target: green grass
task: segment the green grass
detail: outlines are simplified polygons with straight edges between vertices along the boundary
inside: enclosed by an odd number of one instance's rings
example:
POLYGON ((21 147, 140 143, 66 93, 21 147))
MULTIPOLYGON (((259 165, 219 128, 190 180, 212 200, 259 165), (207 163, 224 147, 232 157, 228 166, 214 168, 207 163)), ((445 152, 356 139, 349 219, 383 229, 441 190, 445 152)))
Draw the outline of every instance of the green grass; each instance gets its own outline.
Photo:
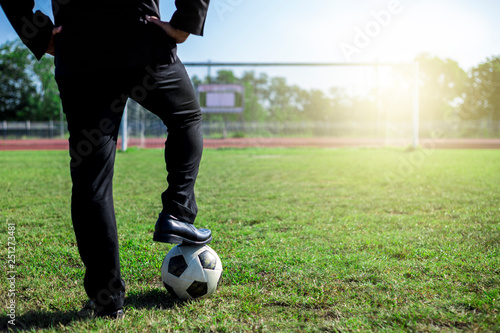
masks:
MULTIPOLYGON (((126 320, 119 322, 81 318, 75 315, 86 299, 82 284, 83 271, 71 226, 69 206, 70 200, 69 159, 66 152, 0 152, 1 257, 7 258, 8 223, 15 223, 16 253, 16 328, 34 331, 180 331, 184 332, 289 331, 340 331, 345 332, 384 331, 447 332, 462 331, 499 332, 500 325, 500 151, 474 150, 405 151, 393 149, 228 149, 205 151, 197 186, 197 194, 200 211, 196 226, 212 228, 214 239, 211 245, 222 259, 224 270, 221 286, 214 296, 205 300, 182 302, 170 298, 161 285, 159 269, 169 246, 152 242, 152 232, 160 206, 159 195, 166 186, 162 150, 135 150, 117 155, 115 179, 115 204, 119 228, 123 275, 127 283, 126 320)), ((7 288, 0 288, 1 328, 7 328, 7 288)), ((7 261, 2 261, 1 281, 7 287, 7 261)))

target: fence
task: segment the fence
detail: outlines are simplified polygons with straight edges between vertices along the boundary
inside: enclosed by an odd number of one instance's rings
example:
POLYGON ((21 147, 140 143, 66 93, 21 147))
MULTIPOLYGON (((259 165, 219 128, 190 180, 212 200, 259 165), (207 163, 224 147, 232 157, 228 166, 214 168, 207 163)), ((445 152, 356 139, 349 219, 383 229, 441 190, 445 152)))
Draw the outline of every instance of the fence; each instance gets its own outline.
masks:
POLYGON ((35 138, 51 138, 64 137, 67 130, 65 122, 53 121, 37 122, 28 120, 26 121, 0 121, 0 135, 5 139, 35 138))
MULTIPOLYGON (((411 138, 411 124, 403 122, 325 122, 280 122, 228 121, 220 120, 204 120, 203 129, 205 137, 217 138, 224 137, 348 137, 371 138, 411 138)), ((451 122, 447 121, 433 122, 421 122, 420 127, 420 135, 423 139, 437 136, 445 138, 500 138, 500 121, 480 121, 469 121, 451 122)), ((66 124, 56 121, 37 122, 33 121, 16 122, 12 121, 0 121, 0 135, 5 139, 40 138, 59 138, 68 136, 66 124)), ((135 138, 164 137, 167 131, 160 119, 128 119, 128 135, 135 138)))

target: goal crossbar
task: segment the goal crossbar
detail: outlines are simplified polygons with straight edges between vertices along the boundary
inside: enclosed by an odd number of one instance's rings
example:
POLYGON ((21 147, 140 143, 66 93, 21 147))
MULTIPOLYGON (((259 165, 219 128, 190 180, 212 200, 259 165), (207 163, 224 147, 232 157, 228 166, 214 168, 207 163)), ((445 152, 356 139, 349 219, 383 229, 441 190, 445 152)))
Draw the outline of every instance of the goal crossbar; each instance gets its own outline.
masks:
POLYGON ((380 67, 384 66, 401 67, 409 67, 414 69, 414 82, 412 116, 412 147, 417 148, 419 144, 419 70, 419 63, 417 62, 410 63, 394 62, 347 62, 343 63, 339 62, 214 62, 209 61, 205 62, 184 62, 183 65, 190 67, 204 67, 208 68, 209 72, 211 67, 357 67, 380 67))
POLYGON ((284 67, 288 66, 293 67, 306 67, 337 66, 406 66, 415 66, 415 63, 406 63, 376 62, 372 63, 368 62, 351 62, 347 63, 333 62, 329 63, 329 62, 318 63, 312 62, 290 62, 288 63, 284 62, 280 63, 272 62, 207 62, 186 62, 182 64, 186 66, 199 67, 268 67, 284 67))

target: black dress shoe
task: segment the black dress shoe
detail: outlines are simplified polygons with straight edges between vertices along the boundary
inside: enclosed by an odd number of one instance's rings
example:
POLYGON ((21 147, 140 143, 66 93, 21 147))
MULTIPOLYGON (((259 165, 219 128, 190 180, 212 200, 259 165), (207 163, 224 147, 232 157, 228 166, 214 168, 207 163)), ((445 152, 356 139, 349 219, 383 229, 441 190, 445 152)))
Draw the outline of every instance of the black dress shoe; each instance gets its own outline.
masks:
POLYGON ((190 223, 178 220, 167 214, 160 213, 159 217, 156 223, 153 239, 154 241, 174 244, 195 245, 205 245, 211 242, 212 238, 210 229, 197 229, 190 223))
POLYGON ((109 313, 96 313, 94 317, 97 318, 109 319, 120 320, 124 319, 125 315, 125 314, 122 309, 119 309, 119 310, 109 313))

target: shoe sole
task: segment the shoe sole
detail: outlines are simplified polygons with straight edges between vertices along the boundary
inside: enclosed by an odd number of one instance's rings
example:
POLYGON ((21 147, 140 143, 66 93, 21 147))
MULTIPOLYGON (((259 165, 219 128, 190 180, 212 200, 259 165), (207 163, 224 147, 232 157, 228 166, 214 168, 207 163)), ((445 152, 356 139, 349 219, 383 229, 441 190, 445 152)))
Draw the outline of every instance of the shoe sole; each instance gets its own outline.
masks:
POLYGON ((95 318, 99 318, 111 320, 122 320, 125 318, 125 314, 122 310, 118 312, 104 315, 100 314, 95 315, 95 318))
POLYGON ((212 236, 206 240, 204 241, 195 241, 176 235, 171 234, 167 234, 155 232, 153 236, 153 241, 165 243, 177 244, 192 245, 204 245, 209 244, 212 240, 212 236))

